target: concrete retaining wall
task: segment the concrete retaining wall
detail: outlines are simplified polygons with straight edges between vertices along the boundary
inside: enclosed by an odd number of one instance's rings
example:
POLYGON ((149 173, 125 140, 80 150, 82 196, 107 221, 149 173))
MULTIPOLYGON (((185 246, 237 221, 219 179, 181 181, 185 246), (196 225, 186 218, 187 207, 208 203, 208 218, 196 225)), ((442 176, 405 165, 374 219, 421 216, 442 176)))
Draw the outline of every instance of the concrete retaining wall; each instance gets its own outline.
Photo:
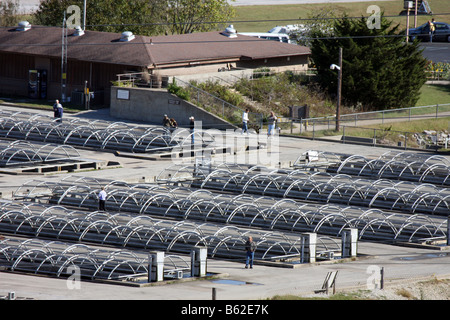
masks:
POLYGON ((131 88, 119 87, 111 87, 111 92, 110 115, 117 118, 129 120, 134 120, 146 122, 153 124, 162 124, 163 115, 167 114, 171 118, 175 119, 180 127, 185 127, 189 125, 189 117, 193 116, 196 121, 202 121, 203 128, 231 129, 236 127, 216 116, 172 94, 168 93, 166 89, 131 88))

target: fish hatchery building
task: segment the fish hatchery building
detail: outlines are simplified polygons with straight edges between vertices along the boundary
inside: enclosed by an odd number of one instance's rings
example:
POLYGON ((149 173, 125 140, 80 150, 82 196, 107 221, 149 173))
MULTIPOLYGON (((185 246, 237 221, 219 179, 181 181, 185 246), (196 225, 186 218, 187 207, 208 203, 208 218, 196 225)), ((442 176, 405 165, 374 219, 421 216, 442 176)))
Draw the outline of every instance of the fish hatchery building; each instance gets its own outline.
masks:
POLYGON ((78 29, 68 29, 64 35, 62 27, 33 26, 26 22, 22 22, 16 27, 0 27, 0 94, 16 95, 45 99, 55 99, 63 97, 76 97, 77 93, 84 92, 85 86, 95 93, 95 99, 105 105, 109 104, 112 82, 118 79, 117 75, 147 71, 151 75, 157 74, 168 77, 175 76, 198 76, 226 70, 249 70, 261 67, 268 67, 278 71, 289 70, 307 70, 310 48, 237 34, 231 26, 222 31, 151 37, 134 35, 130 32, 117 33, 101 32, 78 29))

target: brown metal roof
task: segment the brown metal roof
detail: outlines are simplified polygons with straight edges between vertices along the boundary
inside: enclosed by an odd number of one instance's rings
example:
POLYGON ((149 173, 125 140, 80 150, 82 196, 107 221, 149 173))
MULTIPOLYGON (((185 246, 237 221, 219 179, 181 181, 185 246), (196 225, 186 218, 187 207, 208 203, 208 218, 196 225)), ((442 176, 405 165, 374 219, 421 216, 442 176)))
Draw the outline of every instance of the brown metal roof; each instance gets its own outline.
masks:
MULTIPOLYGON (((229 38, 219 32, 211 32, 151 37, 143 36, 137 36, 129 42, 119 42, 121 34, 117 33, 98 32, 86 30, 84 36, 72 36, 74 30, 68 30, 68 59, 143 67, 160 66, 174 64, 224 60, 257 59, 303 55, 310 55, 310 48, 242 35, 234 38, 229 38)), ((0 28, 0 51, 33 55, 55 57, 61 57, 62 28, 56 27, 33 26, 29 31, 15 31, 16 27, 0 28)))

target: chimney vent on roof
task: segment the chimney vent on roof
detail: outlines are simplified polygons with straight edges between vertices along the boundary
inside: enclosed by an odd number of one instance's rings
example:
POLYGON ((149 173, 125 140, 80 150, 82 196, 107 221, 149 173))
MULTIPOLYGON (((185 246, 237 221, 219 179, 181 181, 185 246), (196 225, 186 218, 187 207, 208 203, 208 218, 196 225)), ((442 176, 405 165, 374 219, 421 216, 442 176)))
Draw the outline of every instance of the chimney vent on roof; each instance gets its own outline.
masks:
POLYGON ((16 31, 26 31, 30 29, 31 29, 31 24, 27 21, 22 21, 18 23, 18 28, 16 28, 16 31))
POLYGON ((75 29, 75 33, 74 31, 73 36, 80 36, 84 35, 84 30, 80 27, 82 26, 76 26, 75 29))
POLYGON ((222 34, 230 38, 232 38, 237 37, 237 33, 233 26, 234 25, 229 25, 224 31, 223 33, 222 31, 222 34))
POLYGON ((122 33, 121 36, 120 40, 121 42, 125 42, 133 40, 135 37, 132 32, 128 31, 126 31, 122 33))

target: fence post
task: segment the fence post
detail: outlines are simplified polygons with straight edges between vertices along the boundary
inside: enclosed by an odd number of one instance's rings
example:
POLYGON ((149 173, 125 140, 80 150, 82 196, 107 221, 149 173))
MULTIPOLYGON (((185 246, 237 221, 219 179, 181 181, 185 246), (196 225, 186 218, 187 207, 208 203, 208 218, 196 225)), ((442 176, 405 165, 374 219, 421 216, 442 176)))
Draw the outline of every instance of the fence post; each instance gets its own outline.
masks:
POLYGON ((313 122, 313 137, 312 137, 314 141, 315 137, 315 119, 313 122))
POLYGON ((438 114, 439 110, 438 112, 439 104, 437 104, 436 107, 436 118, 438 118, 438 114))
POLYGON ((374 128, 373 142, 373 146, 377 145, 376 144, 376 129, 374 128))
POLYGON ((345 143, 345 128, 347 127, 343 126, 343 134, 342 139, 344 145, 345 143))

